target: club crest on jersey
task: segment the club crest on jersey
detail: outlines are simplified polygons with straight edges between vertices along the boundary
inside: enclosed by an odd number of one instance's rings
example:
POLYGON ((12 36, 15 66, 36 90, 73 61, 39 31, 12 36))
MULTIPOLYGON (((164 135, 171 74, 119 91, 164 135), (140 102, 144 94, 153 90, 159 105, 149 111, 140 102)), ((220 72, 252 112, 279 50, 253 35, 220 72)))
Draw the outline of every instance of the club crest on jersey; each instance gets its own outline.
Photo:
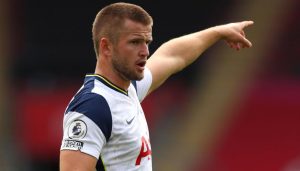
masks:
POLYGON ((68 135, 70 139, 80 139, 85 137, 87 131, 87 127, 84 121, 80 120, 76 120, 72 122, 69 126, 68 131, 68 135))

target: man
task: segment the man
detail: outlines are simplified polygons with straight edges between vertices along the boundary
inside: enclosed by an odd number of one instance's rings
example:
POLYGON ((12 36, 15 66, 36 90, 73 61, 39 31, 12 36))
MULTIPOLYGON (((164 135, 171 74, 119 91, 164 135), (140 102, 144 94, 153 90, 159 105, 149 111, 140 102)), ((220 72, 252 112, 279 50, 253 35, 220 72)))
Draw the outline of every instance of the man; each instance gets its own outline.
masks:
POLYGON ((157 49, 153 55, 147 60, 149 56, 149 44, 152 40, 152 17, 144 10, 138 6, 126 3, 115 3, 105 7, 97 14, 93 26, 93 38, 97 61, 95 73, 86 75, 84 84, 73 98, 65 111, 64 122, 64 132, 61 149, 60 160, 60 171, 91 171, 98 170, 116 171, 139 170, 152 170, 152 159, 148 128, 140 103, 146 96, 157 88, 171 75, 183 69, 194 61, 208 48, 220 39, 226 40, 231 47, 237 50, 252 46, 250 41, 245 38, 244 29, 254 22, 248 21, 217 26, 170 40, 157 49))

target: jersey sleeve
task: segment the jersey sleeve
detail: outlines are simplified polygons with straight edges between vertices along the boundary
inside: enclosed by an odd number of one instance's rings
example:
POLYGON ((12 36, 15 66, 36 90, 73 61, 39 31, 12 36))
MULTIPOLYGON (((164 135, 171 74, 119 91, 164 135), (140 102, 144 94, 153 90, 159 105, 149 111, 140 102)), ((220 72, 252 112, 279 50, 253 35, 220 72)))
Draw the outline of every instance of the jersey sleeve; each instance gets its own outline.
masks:
POLYGON ((138 96, 140 102, 144 101, 143 100, 146 96, 151 86, 152 82, 152 75, 149 69, 147 68, 145 68, 144 73, 144 78, 142 80, 138 81, 136 81, 136 85, 135 87, 137 92, 137 96, 138 96))
POLYGON ((110 110, 108 105, 106 101, 102 96, 92 93, 88 94, 79 99, 75 98, 70 104, 68 109, 64 117, 63 132, 63 137, 61 146, 61 150, 78 150, 87 154, 93 156, 98 159, 100 155, 102 149, 108 140, 111 134, 112 124, 112 120, 110 110))

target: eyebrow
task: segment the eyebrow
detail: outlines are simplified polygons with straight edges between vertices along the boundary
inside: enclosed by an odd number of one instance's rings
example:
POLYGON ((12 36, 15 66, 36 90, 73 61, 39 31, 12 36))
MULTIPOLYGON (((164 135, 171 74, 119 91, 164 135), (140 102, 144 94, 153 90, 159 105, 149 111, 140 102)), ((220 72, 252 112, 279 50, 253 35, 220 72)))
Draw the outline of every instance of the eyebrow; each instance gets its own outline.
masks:
POLYGON ((146 34, 148 35, 140 34, 135 32, 131 34, 133 35, 131 36, 137 37, 135 38, 140 38, 148 40, 153 40, 152 34, 146 34))

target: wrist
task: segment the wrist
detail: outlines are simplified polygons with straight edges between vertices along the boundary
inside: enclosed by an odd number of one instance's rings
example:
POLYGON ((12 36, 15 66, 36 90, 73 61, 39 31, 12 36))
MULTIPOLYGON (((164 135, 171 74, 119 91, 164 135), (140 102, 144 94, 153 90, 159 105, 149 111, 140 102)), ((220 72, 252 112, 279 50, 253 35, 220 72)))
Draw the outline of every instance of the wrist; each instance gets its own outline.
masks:
POLYGON ((215 26, 211 28, 211 29, 214 33, 218 39, 223 39, 225 37, 222 30, 223 30, 222 27, 223 26, 215 26))

